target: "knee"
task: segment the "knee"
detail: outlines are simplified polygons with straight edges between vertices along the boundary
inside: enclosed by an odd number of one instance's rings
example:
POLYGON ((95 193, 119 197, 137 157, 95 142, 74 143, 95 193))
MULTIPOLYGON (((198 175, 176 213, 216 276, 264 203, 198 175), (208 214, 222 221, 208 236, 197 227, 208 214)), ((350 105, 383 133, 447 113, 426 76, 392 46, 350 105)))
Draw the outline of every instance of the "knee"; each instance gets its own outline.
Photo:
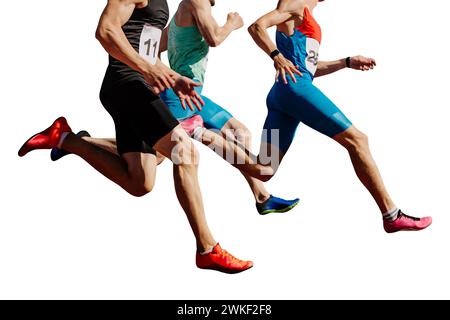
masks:
POLYGON ((233 134, 236 141, 240 143, 242 145, 246 147, 249 147, 252 137, 250 130, 247 127, 243 126, 241 128, 235 129, 233 134))
POLYGON ((181 140, 173 151, 172 154, 172 160, 175 165, 188 166, 193 166, 197 167, 199 163, 200 156, 198 151, 195 146, 189 138, 181 140))
POLYGON ((252 136, 250 131, 248 128, 244 127, 240 129, 238 129, 237 134, 238 141, 239 141, 242 143, 251 141, 252 136))
POLYGON ((259 175, 255 177, 263 182, 267 182, 269 181, 275 176, 276 172, 277 169, 269 165, 258 164, 257 166, 259 175))
POLYGON ((272 174, 261 174, 261 175, 257 177, 260 181, 264 182, 268 182, 269 181, 274 177, 274 173, 270 173, 272 174))
POLYGON ((199 164, 200 159, 200 155, 197 149, 194 145, 193 143, 190 143, 189 149, 190 147, 190 153, 188 159, 190 160, 191 164, 197 167, 199 164))
POLYGON ((142 197, 153 191, 154 185, 154 183, 152 182, 143 182, 145 183, 137 184, 133 185, 130 189, 131 190, 128 190, 131 195, 135 197, 142 197))
POLYGON ((146 173, 139 173, 141 174, 130 175, 129 180, 127 191, 133 196, 138 197, 142 197, 153 191, 155 180, 154 176, 151 175, 146 173))
POLYGON ((350 151, 363 151, 367 149, 369 144, 369 140, 367 135, 362 132, 358 130, 357 130, 351 134, 348 138, 348 142, 346 146, 346 148, 350 151))

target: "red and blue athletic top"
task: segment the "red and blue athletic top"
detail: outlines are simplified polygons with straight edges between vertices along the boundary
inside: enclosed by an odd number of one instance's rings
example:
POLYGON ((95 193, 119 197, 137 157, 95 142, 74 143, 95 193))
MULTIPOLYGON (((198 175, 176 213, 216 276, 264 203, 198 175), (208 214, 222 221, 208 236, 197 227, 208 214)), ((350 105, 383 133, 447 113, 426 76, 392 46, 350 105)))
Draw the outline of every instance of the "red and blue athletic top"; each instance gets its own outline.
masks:
POLYGON ((289 36, 279 31, 276 32, 276 42, 278 50, 282 53, 284 57, 291 61, 295 65, 299 65, 299 71, 302 72, 303 76, 298 78, 299 79, 312 81, 317 68, 320 44, 322 35, 320 27, 310 12, 308 8, 304 8, 303 22, 294 31, 293 35, 289 36))

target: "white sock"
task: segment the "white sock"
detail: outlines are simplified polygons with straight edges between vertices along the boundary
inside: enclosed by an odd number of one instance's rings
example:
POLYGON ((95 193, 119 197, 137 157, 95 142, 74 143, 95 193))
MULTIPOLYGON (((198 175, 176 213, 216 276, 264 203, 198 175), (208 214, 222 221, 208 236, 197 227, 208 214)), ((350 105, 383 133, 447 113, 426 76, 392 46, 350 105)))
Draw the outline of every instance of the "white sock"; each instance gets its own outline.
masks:
POLYGON ((201 142, 202 141, 202 137, 203 133, 206 129, 203 127, 196 127, 193 132, 192 137, 196 140, 201 142))
POLYGON ((57 146, 57 148, 61 149, 63 143, 66 138, 70 132, 65 132, 63 133, 62 133, 59 139, 57 146))
POLYGON ((394 208, 394 209, 387 211, 389 212, 383 213, 383 219, 387 221, 393 221, 397 219, 398 214, 400 210, 398 208, 394 208))
POLYGON ((217 244, 215 245, 209 249, 205 251, 200 253, 200 255, 206 255, 212 252, 214 248, 217 244))

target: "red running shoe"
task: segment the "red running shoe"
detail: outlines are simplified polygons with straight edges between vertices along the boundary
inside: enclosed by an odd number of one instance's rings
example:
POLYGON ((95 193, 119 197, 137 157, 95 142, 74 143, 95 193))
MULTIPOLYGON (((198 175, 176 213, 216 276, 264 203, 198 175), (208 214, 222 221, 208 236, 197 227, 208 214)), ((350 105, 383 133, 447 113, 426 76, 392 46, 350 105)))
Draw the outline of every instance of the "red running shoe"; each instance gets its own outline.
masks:
POLYGON ((198 268, 203 269, 207 269, 214 270, 225 273, 233 274, 242 272, 247 270, 253 267, 253 262, 240 260, 236 258, 225 250, 221 248, 218 243, 209 254, 203 254, 197 253, 196 258, 196 263, 198 268))
POLYGON ((409 216, 400 211, 399 211, 397 219, 393 221, 383 221, 385 231, 388 233, 392 233, 400 231, 419 231, 424 229, 430 226, 432 222, 432 218, 428 217, 418 218, 409 216))
POLYGON ((51 149, 57 147, 60 138, 63 133, 72 131, 65 118, 61 117, 56 119, 50 127, 43 131, 34 135, 23 144, 18 153, 21 158, 31 151, 38 149, 51 149))

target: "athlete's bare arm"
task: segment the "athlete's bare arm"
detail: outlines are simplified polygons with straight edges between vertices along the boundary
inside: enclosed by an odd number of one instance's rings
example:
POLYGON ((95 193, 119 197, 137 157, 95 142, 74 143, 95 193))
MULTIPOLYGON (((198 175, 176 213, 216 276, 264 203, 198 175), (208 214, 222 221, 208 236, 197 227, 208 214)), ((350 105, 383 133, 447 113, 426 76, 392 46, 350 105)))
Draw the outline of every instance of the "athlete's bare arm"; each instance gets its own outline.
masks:
MULTIPOLYGON (((305 6, 304 2, 301 0, 280 0, 276 9, 268 13, 260 18, 247 29, 255 42, 269 57, 271 53, 277 49, 276 45, 271 39, 267 31, 268 28, 275 26, 281 31, 289 34, 293 34, 296 21, 301 21, 303 18, 303 13, 305 6)), ((292 62, 285 58, 282 54, 278 54, 274 59, 274 64, 277 71, 276 76, 277 82, 280 74, 281 74, 283 81, 287 84, 286 74, 290 76, 295 83, 296 81, 294 74, 302 75, 297 66, 294 66, 292 62)))
POLYGON ((214 47, 219 45, 234 31, 244 26, 243 21, 239 14, 235 12, 228 14, 227 21, 223 26, 220 26, 212 15, 212 8, 210 0, 191 0, 190 3, 193 17, 200 32, 209 46, 214 47))
POLYGON ((148 5, 148 0, 109 0, 100 18, 96 33, 96 37, 108 53, 115 58, 129 66, 143 75, 148 83, 153 87, 155 92, 159 92, 172 87, 176 83, 173 79, 173 74, 162 68, 156 65, 152 65, 140 55, 132 46, 127 39, 121 27, 129 20, 135 8, 142 8, 148 5))
POLYGON ((161 38, 159 50, 159 59, 161 54, 162 53, 168 50, 168 40, 169 26, 167 26, 163 31, 161 38))
MULTIPOLYGON (((330 74, 340 70, 346 68, 346 58, 338 60, 332 61, 319 61, 318 63, 317 70, 314 77, 318 77, 330 74)), ((355 56, 350 58, 350 68, 357 70, 366 71, 373 69, 376 65, 375 59, 362 56, 355 56)))
POLYGON ((179 96, 184 107, 188 104, 191 109, 193 109, 193 103, 200 108, 200 104, 202 100, 192 87, 200 85, 186 77, 182 77, 177 73, 166 66, 158 59, 155 65, 151 64, 141 56, 132 46, 123 32, 122 27, 130 18, 133 12, 137 8, 145 8, 148 4, 148 0, 109 0, 100 18, 96 33, 96 37, 108 53, 115 58, 124 63, 143 75, 146 80, 156 94, 173 87, 177 95, 179 96))

